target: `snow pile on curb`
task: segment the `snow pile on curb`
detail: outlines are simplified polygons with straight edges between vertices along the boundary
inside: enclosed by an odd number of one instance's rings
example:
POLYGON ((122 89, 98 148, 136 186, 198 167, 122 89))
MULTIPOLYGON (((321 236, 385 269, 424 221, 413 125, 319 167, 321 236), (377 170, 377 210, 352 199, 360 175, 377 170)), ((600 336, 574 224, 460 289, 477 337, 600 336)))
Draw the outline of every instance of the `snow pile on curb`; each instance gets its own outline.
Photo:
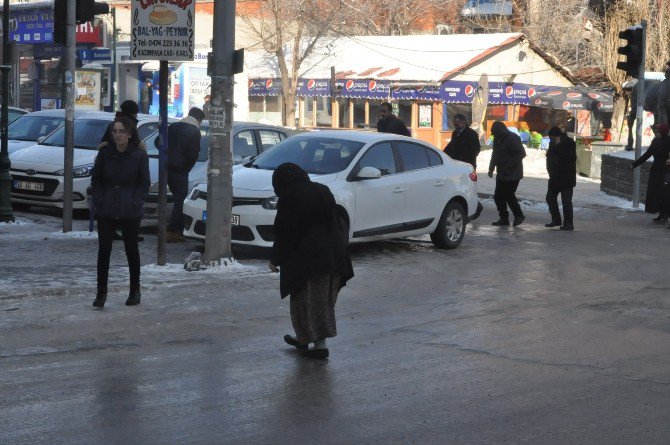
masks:
MULTIPOLYGON (((242 264, 233 259, 226 265, 215 266, 199 269, 197 272, 214 275, 224 275, 247 276, 271 273, 268 269, 256 266, 242 264)), ((169 263, 164 266, 154 264, 142 266, 142 272, 151 275, 171 275, 194 276, 194 274, 184 268, 184 264, 174 263, 169 263)))
POLYGON ((45 235, 50 238, 59 239, 97 239, 98 235, 96 231, 91 232, 87 231, 71 231, 66 233, 62 232, 52 232, 45 235))

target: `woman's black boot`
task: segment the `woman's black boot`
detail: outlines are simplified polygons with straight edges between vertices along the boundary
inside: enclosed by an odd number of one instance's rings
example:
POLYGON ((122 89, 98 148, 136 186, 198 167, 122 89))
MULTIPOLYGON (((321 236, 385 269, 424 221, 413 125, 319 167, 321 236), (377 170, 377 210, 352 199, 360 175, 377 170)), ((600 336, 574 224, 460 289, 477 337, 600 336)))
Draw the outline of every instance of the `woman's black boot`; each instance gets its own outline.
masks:
POLYGON ((103 308, 106 301, 107 293, 107 287, 99 287, 97 291, 96 297, 93 303, 93 306, 99 308, 103 308))
POLYGON ((140 289, 138 288, 131 288, 129 294, 129 296, 125 303, 126 306, 138 305, 140 302, 141 296, 140 289))

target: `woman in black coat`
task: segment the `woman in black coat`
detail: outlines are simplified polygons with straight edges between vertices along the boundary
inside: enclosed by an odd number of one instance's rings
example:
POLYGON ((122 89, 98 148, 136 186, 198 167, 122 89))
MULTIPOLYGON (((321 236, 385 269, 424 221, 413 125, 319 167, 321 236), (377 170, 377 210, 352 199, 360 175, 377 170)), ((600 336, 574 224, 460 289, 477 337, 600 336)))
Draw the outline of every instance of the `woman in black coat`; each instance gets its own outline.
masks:
POLYGON ((553 220, 544 227, 551 227, 560 226, 561 230, 574 231, 573 218, 573 207, 572 202, 573 190, 576 185, 576 143, 557 127, 552 127, 548 132, 550 143, 546 155, 546 166, 549 176, 546 200, 553 220), (562 222, 557 199, 560 192, 563 210, 563 218, 562 222))
POLYGON ((116 117, 111 131, 113 141, 101 144, 92 172, 91 184, 94 213, 97 220, 99 248, 97 266, 97 293, 93 306, 103 308, 106 300, 109 265, 113 239, 116 227, 121 228, 130 274, 130 290, 126 305, 136 305, 140 303, 140 258, 138 244, 138 235, 144 207, 144 201, 150 186, 150 178, 148 156, 139 139, 136 127, 132 121, 126 117, 116 117))
POLYGON ((354 274, 347 248, 347 237, 339 223, 335 200, 327 186, 311 181, 305 171, 295 164, 285 162, 275 170, 272 180, 274 189, 278 198, 276 219, 274 223, 275 239, 272 250, 270 266, 271 270, 280 272, 280 293, 282 298, 290 294, 290 314, 296 337, 287 335, 283 338, 287 343, 304 351, 305 355, 316 358, 328 358, 329 352, 326 346, 326 339, 337 335, 334 308, 339 291, 354 274), (307 349, 309 343, 314 343, 314 349, 307 349))
POLYGON ((670 138, 668 135, 668 125, 662 124, 655 124, 652 128, 655 136, 645 153, 632 163, 633 169, 639 166, 645 162, 652 156, 654 157, 649 173, 648 183, 645 204, 645 212, 650 213, 659 213, 658 217, 651 220, 655 223, 666 223, 670 214, 670 210, 665 195, 665 187, 664 178, 666 167, 665 163, 668 158, 670 150, 670 138))

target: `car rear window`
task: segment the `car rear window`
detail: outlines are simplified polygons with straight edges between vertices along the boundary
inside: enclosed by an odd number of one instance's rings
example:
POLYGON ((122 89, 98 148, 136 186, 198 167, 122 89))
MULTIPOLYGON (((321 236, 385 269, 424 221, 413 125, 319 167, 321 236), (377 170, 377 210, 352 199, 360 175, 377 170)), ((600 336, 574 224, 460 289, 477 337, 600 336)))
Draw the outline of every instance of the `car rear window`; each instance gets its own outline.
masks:
POLYGON ((64 123, 64 117, 33 116, 25 115, 12 122, 8 127, 8 139, 27 141, 35 141, 39 138, 47 135, 56 129, 64 123))

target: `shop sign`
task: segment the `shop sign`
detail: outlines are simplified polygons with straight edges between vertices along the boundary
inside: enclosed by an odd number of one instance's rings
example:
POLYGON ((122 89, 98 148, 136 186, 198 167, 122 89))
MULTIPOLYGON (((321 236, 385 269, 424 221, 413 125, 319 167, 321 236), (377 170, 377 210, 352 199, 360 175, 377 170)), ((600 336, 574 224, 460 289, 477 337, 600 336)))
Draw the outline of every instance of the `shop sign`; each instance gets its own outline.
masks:
POLYGON ((250 96, 278 96, 282 95, 282 83, 281 79, 275 78, 265 78, 263 79, 249 79, 248 88, 250 96))
POLYGON ((338 94, 339 96, 353 98, 384 99, 390 99, 390 81, 370 79, 344 79, 336 82, 336 85, 341 85, 342 87, 338 94))
POLYGON ((441 101, 441 94, 439 86, 425 85, 426 86, 410 87, 394 87, 391 92, 391 97, 396 100, 418 100, 437 101, 441 101))
POLYGON ((77 51, 77 58, 86 63, 98 62, 99 63, 111 63, 111 50, 103 48, 101 49, 85 49, 77 51))
POLYGON ((471 103, 477 90, 478 82, 456 81, 447 81, 442 83, 439 89, 439 100, 446 103, 471 103))
POLYGON ((42 8, 32 10, 28 9, 13 11, 10 8, 9 19, 9 39, 16 42, 25 44, 40 43, 48 43, 53 41, 53 31, 54 27, 53 20, 53 10, 50 8, 42 8))
POLYGON ((173 0, 162 2, 151 0, 132 0, 131 25, 131 60, 193 61, 194 57, 195 0, 173 0))
POLYGON ((489 82, 489 103, 496 104, 516 104, 531 105, 531 99, 537 92, 536 88, 529 85, 514 83, 510 84, 502 82, 489 82))

